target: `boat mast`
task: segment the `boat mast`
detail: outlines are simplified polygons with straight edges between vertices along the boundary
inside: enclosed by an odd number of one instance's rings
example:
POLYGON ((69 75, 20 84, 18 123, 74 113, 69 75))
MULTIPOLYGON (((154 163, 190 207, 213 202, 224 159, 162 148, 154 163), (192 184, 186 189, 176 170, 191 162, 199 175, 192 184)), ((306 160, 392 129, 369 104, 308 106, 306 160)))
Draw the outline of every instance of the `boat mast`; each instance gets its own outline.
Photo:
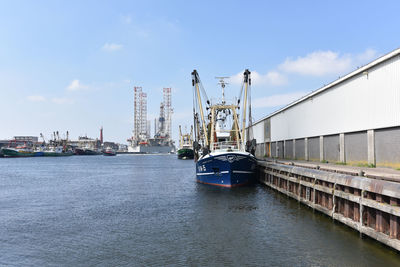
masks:
POLYGON ((242 146, 245 147, 245 141, 246 141, 245 137, 246 119, 247 100, 247 96, 248 86, 250 78, 250 72, 247 68, 244 73, 244 82, 245 86, 244 97, 243 111, 242 129, 242 137, 241 135, 242 142, 242 146))
POLYGON ((215 125, 215 113, 216 111, 214 106, 211 106, 211 119, 210 126, 211 124, 210 143, 210 149, 211 151, 214 150, 214 141, 215 125))
POLYGON ((201 120, 202 120, 203 131, 205 138, 205 147, 209 146, 208 145, 208 137, 207 130, 205 122, 203 110, 200 93, 199 86, 199 79, 198 74, 196 70, 195 69, 192 73, 192 85, 195 86, 196 90, 197 99, 200 111, 201 120))
POLYGON ((179 142, 179 147, 182 148, 183 144, 183 138, 181 129, 181 125, 179 125, 179 137, 180 135, 179 142))
POLYGON ((226 84, 230 84, 224 81, 226 80, 223 79, 228 79, 231 77, 216 77, 214 78, 219 79, 219 84, 221 85, 222 91, 222 105, 225 105, 226 101, 225 100, 225 96, 224 89, 226 85, 226 84))
POLYGON ((190 146, 193 146, 193 126, 191 126, 191 130, 189 138, 189 142, 190 146))
POLYGON ((232 109, 233 112, 234 124, 235 133, 237 145, 238 150, 240 148, 240 144, 239 131, 239 125, 238 118, 236 110, 238 106, 235 105, 232 109))

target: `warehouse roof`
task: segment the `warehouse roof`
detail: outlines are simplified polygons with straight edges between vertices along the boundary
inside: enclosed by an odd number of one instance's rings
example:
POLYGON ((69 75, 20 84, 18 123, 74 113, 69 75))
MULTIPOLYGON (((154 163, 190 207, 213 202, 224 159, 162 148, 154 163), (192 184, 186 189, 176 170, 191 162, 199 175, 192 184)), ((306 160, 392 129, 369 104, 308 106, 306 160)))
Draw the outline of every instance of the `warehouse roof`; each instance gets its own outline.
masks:
POLYGON ((359 74, 364 72, 373 67, 378 65, 383 62, 396 56, 400 54, 400 48, 398 48, 393 51, 386 54, 367 64, 355 70, 323 87, 314 91, 293 102, 274 112, 273 112, 266 116, 256 121, 253 125, 258 123, 275 115, 296 105, 314 96, 332 88, 337 85, 359 74))

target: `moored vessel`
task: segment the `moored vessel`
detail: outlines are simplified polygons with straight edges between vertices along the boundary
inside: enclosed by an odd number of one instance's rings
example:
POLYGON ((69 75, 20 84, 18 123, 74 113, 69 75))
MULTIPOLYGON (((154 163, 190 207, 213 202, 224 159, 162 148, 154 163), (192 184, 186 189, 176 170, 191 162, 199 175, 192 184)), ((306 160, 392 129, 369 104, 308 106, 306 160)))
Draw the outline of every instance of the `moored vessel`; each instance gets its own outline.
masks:
POLYGON ((193 142, 193 127, 191 127, 191 131, 190 134, 182 134, 181 126, 179 126, 180 139, 179 140, 179 148, 177 152, 178 159, 194 159, 193 142))
POLYGON ((100 151, 96 149, 85 148, 84 151, 84 155, 101 155, 101 151, 100 151))
POLYGON ((48 148, 43 151, 43 156, 50 157, 70 156, 72 156, 74 153, 71 151, 65 149, 64 147, 60 146, 49 146, 48 148))
POLYGON ((84 148, 82 148, 76 147, 74 150, 74 154, 77 155, 85 155, 85 151, 84 148))
POLYGON ((177 151, 177 155, 178 159, 194 159, 194 152, 192 148, 182 148, 177 151))
POLYGON ((250 76, 250 71, 246 70, 244 74, 243 82, 239 97, 230 104, 226 103, 224 90, 226 83, 223 77, 219 77, 222 90, 222 100, 213 103, 208 98, 201 84, 200 79, 196 70, 192 71, 192 82, 195 100, 194 113, 195 140, 194 144, 196 165, 196 174, 197 182, 212 185, 226 187, 235 187, 249 184, 254 182, 257 162, 253 154, 247 151, 251 150, 246 144, 249 137, 246 134, 246 111, 249 110, 249 118, 251 118, 250 112, 251 108, 247 106, 249 87, 251 83, 250 76), (242 111, 242 128, 239 127, 239 116, 238 111, 240 107, 242 111), (203 108, 202 98, 205 100, 205 108, 203 108), (243 93, 243 102, 241 106, 241 99, 243 93), (206 117, 203 110, 207 111, 206 117))
POLYGON ((103 155, 106 156, 115 156, 117 155, 115 151, 110 147, 108 147, 103 151, 103 155))
POLYGON ((84 147, 86 148, 78 147, 76 147, 74 150, 73 154, 78 155, 100 155, 103 153, 100 150, 93 148, 84 147))
POLYGON ((2 152, 5 157, 26 157, 41 156, 32 150, 34 149, 24 146, 18 146, 14 148, 12 147, 4 148, 3 147, 2 152))

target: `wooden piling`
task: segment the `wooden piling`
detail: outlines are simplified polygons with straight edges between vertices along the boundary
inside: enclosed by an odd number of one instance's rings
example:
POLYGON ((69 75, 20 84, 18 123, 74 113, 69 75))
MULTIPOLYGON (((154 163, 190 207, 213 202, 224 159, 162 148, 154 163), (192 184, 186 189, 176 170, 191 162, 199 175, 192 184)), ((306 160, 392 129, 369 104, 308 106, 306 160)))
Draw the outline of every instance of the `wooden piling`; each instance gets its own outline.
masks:
POLYGON ((270 162, 260 162, 258 167, 259 181, 264 184, 282 193, 287 195, 312 208, 319 211, 348 226, 397 250, 400 251, 400 183, 344 174, 328 172, 327 171, 305 168, 297 166, 291 166, 270 162))

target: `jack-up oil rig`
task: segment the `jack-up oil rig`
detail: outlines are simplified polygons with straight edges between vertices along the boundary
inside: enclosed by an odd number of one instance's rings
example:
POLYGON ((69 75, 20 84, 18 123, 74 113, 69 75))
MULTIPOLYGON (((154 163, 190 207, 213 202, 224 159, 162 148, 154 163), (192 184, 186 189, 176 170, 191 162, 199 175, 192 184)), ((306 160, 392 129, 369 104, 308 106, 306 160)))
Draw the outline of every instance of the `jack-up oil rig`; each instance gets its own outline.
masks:
POLYGON ((160 105, 160 113, 158 119, 155 119, 154 124, 154 137, 150 138, 151 132, 151 122, 147 118, 147 94, 142 91, 142 87, 134 87, 134 123, 133 136, 127 140, 129 143, 128 152, 146 154, 154 154, 175 153, 175 147, 174 142, 171 138, 172 133, 171 128, 171 122, 173 110, 171 106, 171 88, 163 88, 163 101, 160 105))

